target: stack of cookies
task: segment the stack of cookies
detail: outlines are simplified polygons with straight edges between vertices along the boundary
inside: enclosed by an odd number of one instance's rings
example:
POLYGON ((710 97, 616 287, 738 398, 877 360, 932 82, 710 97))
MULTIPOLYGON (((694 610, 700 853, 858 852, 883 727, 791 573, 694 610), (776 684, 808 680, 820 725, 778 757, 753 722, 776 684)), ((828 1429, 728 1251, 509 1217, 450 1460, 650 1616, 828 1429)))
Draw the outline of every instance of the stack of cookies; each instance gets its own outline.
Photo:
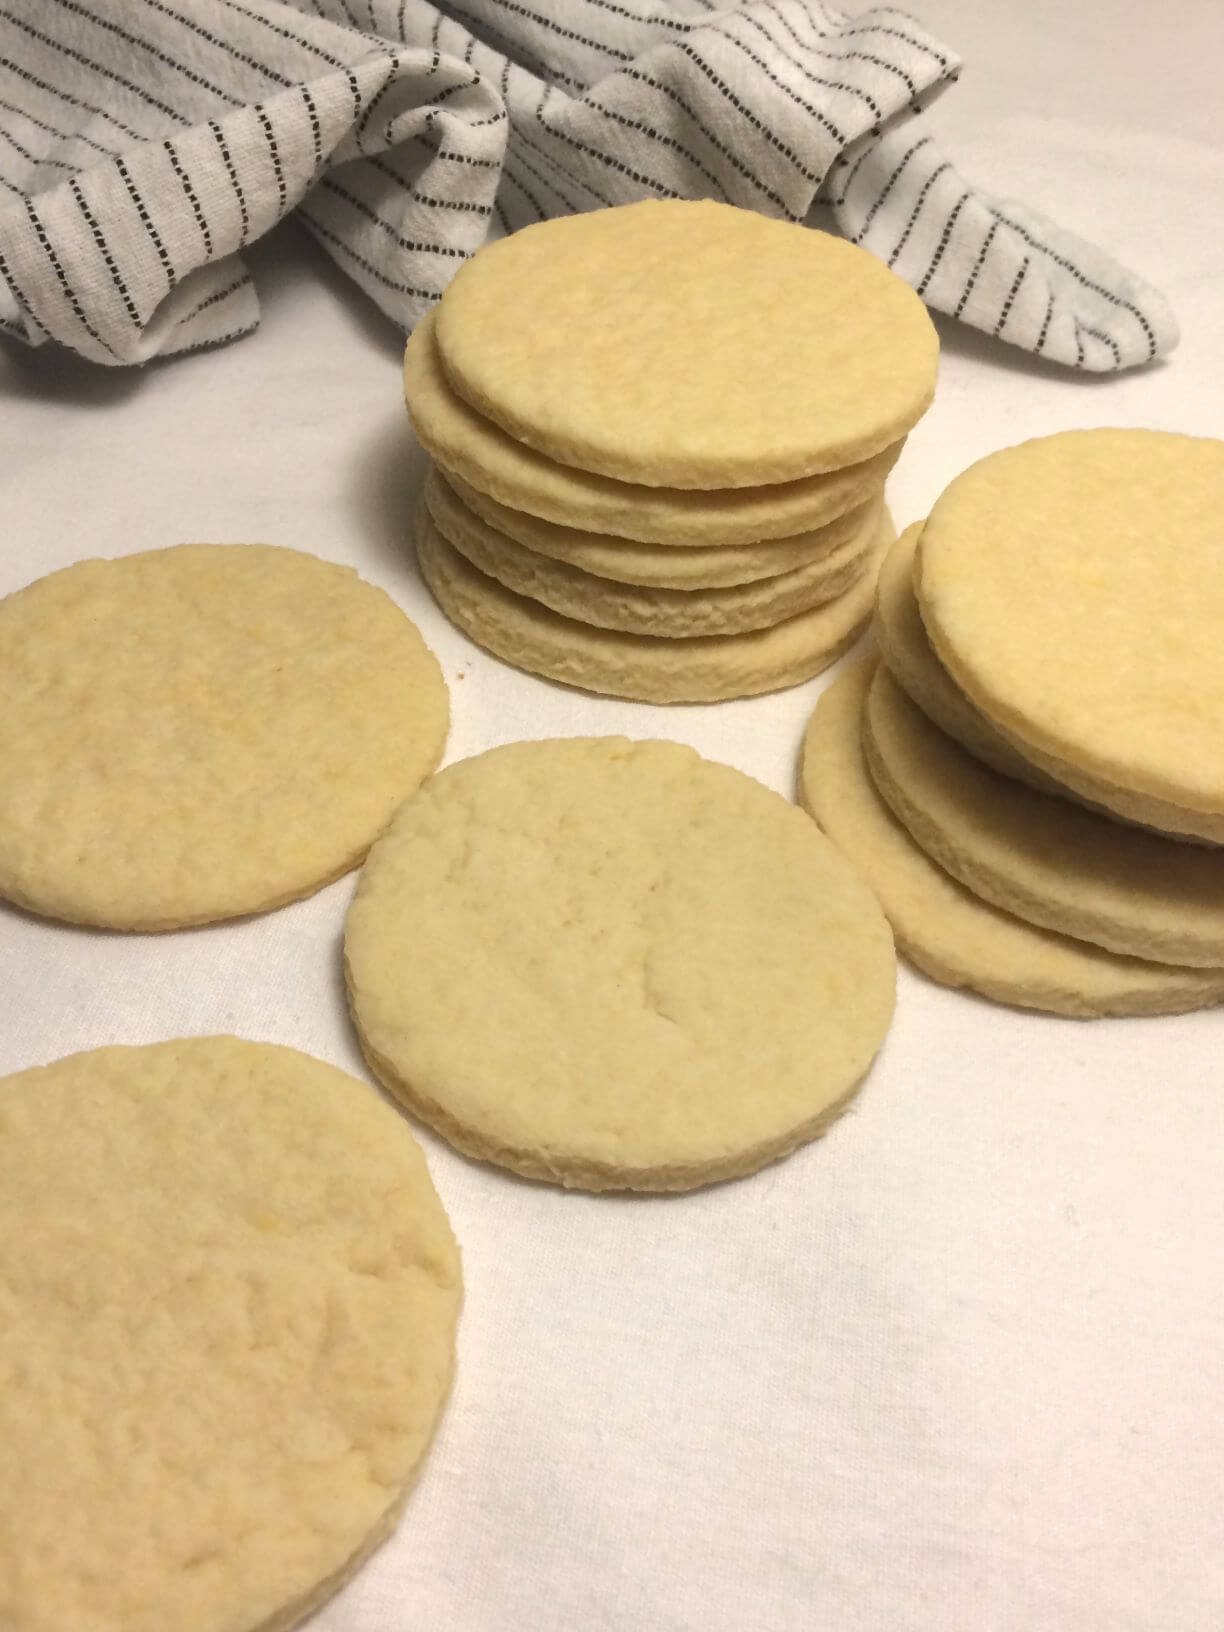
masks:
POLYGON ((406 348, 404 393, 417 435, 433 461, 418 510, 417 548, 423 574, 447 615, 480 645, 521 668, 597 692, 655 702, 710 701, 778 689, 815 675, 848 647, 870 615, 876 567, 892 536, 882 489, 907 434, 932 399, 939 348, 919 298, 875 258, 837 238, 712 202, 651 201, 547 222, 489 246, 464 267, 406 348))
POLYGON ((1224 724, 1224 561, 1217 518, 1224 510, 1224 442, 1144 430, 1066 432, 991 455, 949 485, 926 521, 898 540, 880 576, 875 628, 883 664, 866 659, 824 695, 808 730, 801 778, 804 803, 874 884, 904 950, 933 977, 1005 1001, 1070 1014, 1157 1013, 1203 1006, 1224 999, 1224 724))

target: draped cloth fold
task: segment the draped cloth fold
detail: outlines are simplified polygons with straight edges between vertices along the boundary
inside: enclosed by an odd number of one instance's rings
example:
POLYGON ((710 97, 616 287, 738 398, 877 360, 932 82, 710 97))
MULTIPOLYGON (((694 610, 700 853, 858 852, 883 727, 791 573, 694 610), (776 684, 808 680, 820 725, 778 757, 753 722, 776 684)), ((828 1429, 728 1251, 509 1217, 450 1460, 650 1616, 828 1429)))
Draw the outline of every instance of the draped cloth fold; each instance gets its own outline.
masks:
POLYGON ((34 344, 50 339, 102 364, 127 364, 237 338, 258 323, 258 298, 240 251, 293 212, 339 265, 399 326, 409 331, 496 222, 506 232, 545 217, 653 196, 708 196, 799 222, 820 217, 892 265, 933 307, 1047 359, 1094 372, 1129 367, 1165 354, 1178 339, 1162 296, 1105 254, 1025 207, 982 194, 942 157, 923 111, 959 74, 959 60, 911 15, 884 6, 850 17, 819 0, 735 0, 715 8, 696 0, 459 0, 151 0, 0 0, 0 330, 34 344))

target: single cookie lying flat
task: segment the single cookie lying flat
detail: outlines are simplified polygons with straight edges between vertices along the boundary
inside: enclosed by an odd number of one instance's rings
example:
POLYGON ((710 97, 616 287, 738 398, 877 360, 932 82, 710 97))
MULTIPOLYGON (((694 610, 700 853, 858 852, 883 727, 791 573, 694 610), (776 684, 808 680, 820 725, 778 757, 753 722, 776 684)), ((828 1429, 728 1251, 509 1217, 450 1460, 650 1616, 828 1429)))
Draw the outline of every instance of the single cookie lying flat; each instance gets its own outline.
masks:
POLYGON ((870 657, 852 665, 821 695, 805 735, 800 774, 801 802, 874 889, 893 927, 899 949, 921 970, 944 985, 971 990, 996 1001, 1077 1018, 1178 1013, 1224 1002, 1224 969, 1190 969, 1117 955, 1096 946, 1032 925, 978 898, 932 861, 880 797, 862 756, 862 711, 876 664, 870 657))
POLYGON ((501 504, 449 473, 444 479, 464 505, 498 531, 535 552, 601 578, 644 587, 682 589, 721 588, 773 577, 844 549, 852 540, 863 540, 873 532, 882 500, 873 498, 820 527, 793 536, 744 544, 707 545, 682 539, 670 544, 650 544, 558 525, 501 504))
POLYGON ((78 923, 128 930, 161 930, 261 911, 308 894, 356 865, 398 804, 438 763, 447 733, 448 699, 440 668, 411 623, 389 597, 344 568, 295 551, 258 545, 186 545, 109 560, 84 560, 0 601, 0 896, 36 912, 78 923))
POLYGON ((407 343, 404 362, 405 399, 418 440, 440 467, 507 506, 565 526, 652 543, 735 545, 788 536, 817 528, 881 493, 884 480, 900 455, 901 440, 853 466, 791 482, 739 489, 722 486, 706 491, 654 488, 570 469, 510 437, 451 391, 442 372, 434 335, 436 312, 421 320, 407 343))
POLYGON ((1096 430, 1060 433, 988 456, 951 483, 931 511, 920 542, 918 584, 923 617, 938 656, 962 690, 1041 769, 1095 801, 1143 823, 1224 842, 1224 648, 1224 563, 1217 519, 1224 508, 1224 442, 1148 431, 1096 430))
POLYGON ((878 554, 861 577, 841 598, 772 627, 745 634, 675 640, 599 629, 562 616, 510 590, 474 567, 442 537, 423 505, 417 511, 416 546, 422 574, 444 612, 466 634, 496 656, 524 670, 599 693, 650 702, 708 702, 763 693, 794 685, 819 673, 851 645, 870 616, 878 554))
POLYGON ((1003 777, 979 763, 933 725, 881 667, 872 682, 865 713, 864 747, 878 790, 917 842, 942 866, 982 898, 1025 919, 1127 955, 1195 967, 1224 967, 1224 854, 1144 832, 1003 777))
POLYGON ((515 593, 526 596, 564 616, 598 627, 642 635, 675 638, 743 633, 766 627, 839 596, 866 570, 882 521, 877 510, 872 531, 861 537, 852 536, 842 548, 785 574, 719 590, 654 589, 618 584, 533 552, 495 529, 462 503, 434 468, 426 480, 423 499, 433 521, 446 540, 474 566, 515 593))
POLYGON ((541 222, 488 245, 458 270, 437 310, 437 340, 445 375, 454 392, 517 439, 563 464, 634 483, 692 488, 759 486, 835 470, 873 455, 906 434, 932 401, 938 356, 936 331, 919 297, 877 258, 840 238, 713 201, 649 200, 541 222))
POLYGON ((0 1514, 1 1620, 20 1632, 284 1632, 324 1602, 390 1532, 427 1450, 451 1381, 461 1286, 458 1252, 418 1147, 402 1120, 365 1084, 291 1049, 219 1037, 86 1052, 0 1080, 0 1514))
POLYGON ((388 1088, 459 1149, 528 1176, 589 1189, 680 1190, 753 1171, 819 1133, 848 1104, 882 1041, 894 1007, 895 967, 891 935, 874 897, 803 814, 753 780, 676 744, 599 738, 513 744, 448 767, 405 803, 363 867, 345 931, 345 966, 351 1009, 368 1061, 388 1088))

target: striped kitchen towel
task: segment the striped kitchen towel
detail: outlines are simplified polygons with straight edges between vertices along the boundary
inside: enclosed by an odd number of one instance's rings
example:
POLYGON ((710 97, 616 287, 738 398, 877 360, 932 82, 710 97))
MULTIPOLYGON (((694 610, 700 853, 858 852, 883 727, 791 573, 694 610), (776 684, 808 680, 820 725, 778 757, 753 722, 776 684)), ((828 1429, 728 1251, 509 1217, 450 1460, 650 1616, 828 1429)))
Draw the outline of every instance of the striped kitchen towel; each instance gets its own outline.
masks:
POLYGON ((259 305, 240 250, 293 211, 332 257, 406 331, 485 237, 492 215, 505 231, 544 217, 652 196, 708 196, 800 222, 815 213, 886 261, 935 308, 1048 359, 1095 372, 1143 364, 1173 348, 1177 328, 1161 296, 1100 251, 1016 204, 1003 205, 966 184, 926 132, 922 109, 957 77, 958 60, 912 16, 885 5, 850 17, 817 0, 445 0, 0 0, 0 330, 34 344, 50 339, 104 364, 126 364, 236 338, 256 326, 259 305))

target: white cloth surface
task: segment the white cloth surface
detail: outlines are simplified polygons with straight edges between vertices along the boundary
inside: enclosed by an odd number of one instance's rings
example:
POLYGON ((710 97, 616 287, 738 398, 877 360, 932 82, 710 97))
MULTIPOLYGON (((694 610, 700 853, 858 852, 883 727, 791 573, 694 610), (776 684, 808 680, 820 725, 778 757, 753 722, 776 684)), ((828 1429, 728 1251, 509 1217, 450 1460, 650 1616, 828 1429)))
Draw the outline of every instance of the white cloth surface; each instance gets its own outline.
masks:
POLYGON ((651 196, 710 196, 798 221, 814 216, 881 256, 933 306, 1006 342, 1072 367, 1105 372, 1149 362, 1175 346, 1178 328, 1162 295, 1101 250, 1021 204, 1000 200, 967 183, 939 147, 921 111, 959 73, 959 59, 915 17, 885 5, 849 16, 818 0, 571 0, 563 7, 493 0, 208 0, 7 0, 0 8, 0 328, 35 344, 49 338, 111 366, 234 339, 256 326, 259 304, 240 251, 294 210, 342 269, 407 330, 481 241, 492 211, 505 231, 548 216, 651 196))
MULTIPOLYGON (((311 1625, 311 1632, 1179 1632, 1218 1627, 1224 1598, 1224 1357, 1223 1014, 1082 1024, 1014 1012, 936 987, 903 967, 896 1024, 855 1110, 820 1142, 760 1176, 683 1198, 628 1200, 559 1194, 472 1164, 421 1134, 464 1252, 467 1287, 457 1386, 438 1440, 397 1534, 311 1625)), ((678 738, 791 794, 799 737, 824 679, 772 697, 708 708, 650 708, 596 699, 523 676, 481 655, 436 612, 404 542, 420 471, 400 406, 400 334, 291 226, 251 251, 265 321, 245 342, 140 371, 102 371, 61 352, 0 346, 0 593, 71 561, 191 539, 268 539, 351 563, 405 606, 440 657, 454 698, 449 760, 515 738, 612 731, 678 738)), ((923 15, 975 65, 938 111, 943 131, 981 186, 1043 201, 1163 286, 1183 318, 1184 342, 1168 364, 1090 381, 1003 351, 948 322, 936 404, 914 433, 889 487, 898 522, 920 517, 947 481, 979 455, 1034 434, 1103 423, 1218 433, 1224 372, 1224 148, 1215 114, 1220 26, 1215 8, 1174 0, 1155 18, 1140 0, 1037 0, 1023 9, 926 0, 923 15)), ((0 1071, 94 1046, 224 1030, 295 1045, 364 1075, 342 1000, 338 948, 351 877, 306 901, 249 922, 165 936, 94 935, 0 908, 0 1071)))

